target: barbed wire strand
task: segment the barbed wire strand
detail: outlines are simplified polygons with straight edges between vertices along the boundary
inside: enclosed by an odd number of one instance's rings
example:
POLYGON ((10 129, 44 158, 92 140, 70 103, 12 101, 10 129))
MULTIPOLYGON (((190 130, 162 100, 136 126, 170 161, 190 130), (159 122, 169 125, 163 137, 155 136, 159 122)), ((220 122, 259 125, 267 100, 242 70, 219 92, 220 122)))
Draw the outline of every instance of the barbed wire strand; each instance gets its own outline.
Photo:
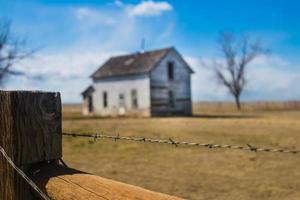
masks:
POLYGON ((171 138, 167 140, 158 139, 154 139, 142 137, 138 137, 122 136, 118 135, 114 136, 112 135, 98 134, 89 134, 75 133, 71 133, 63 132, 62 134, 65 136, 78 137, 93 138, 95 142, 97 138, 101 138, 106 139, 112 139, 116 141, 119 140, 124 140, 140 142, 157 143, 174 145, 177 147, 178 145, 193 146, 203 147, 210 148, 217 148, 234 149, 250 151, 257 152, 261 151, 262 152, 269 152, 288 153, 295 154, 300 153, 300 151, 298 150, 279 149, 271 148, 263 148, 255 147, 249 144, 246 146, 231 145, 225 144, 219 144, 203 143, 189 142, 181 141, 177 141, 171 138))
POLYGON ((6 160, 15 171, 30 185, 42 198, 44 200, 52 200, 45 194, 44 194, 32 180, 19 168, 18 168, 12 160, 7 154, 4 149, 0 146, 0 151, 2 155, 3 155, 6 160))

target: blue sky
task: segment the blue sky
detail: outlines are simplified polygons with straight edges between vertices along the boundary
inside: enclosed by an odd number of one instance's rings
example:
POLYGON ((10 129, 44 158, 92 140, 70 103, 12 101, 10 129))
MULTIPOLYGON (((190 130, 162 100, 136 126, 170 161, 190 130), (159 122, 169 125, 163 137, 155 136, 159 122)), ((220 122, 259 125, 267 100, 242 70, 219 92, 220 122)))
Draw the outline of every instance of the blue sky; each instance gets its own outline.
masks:
POLYGON ((170 46, 175 46, 196 72, 193 76, 192 86, 193 100, 227 100, 231 99, 226 89, 217 85, 211 72, 200 65, 202 61, 208 61, 212 59, 220 59, 220 55, 215 47, 219 31, 229 31, 238 35, 247 34, 261 38, 265 46, 271 50, 270 54, 258 58, 249 66, 247 77, 251 81, 242 97, 245 100, 273 100, 300 99, 300 38, 300 26, 299 1, 263 0, 242 1, 234 0, 228 1, 212 0, 208 1, 200 0, 178 1, 180 0, 144 1, 138 0, 134 1, 68 0, 64 1, 52 0, 25 0, 0 0, 0 16, 11 20, 14 34, 28 38, 28 48, 41 48, 33 58, 20 63, 17 67, 24 70, 33 75, 44 75, 44 81, 30 80, 24 77, 11 79, 6 86, 7 89, 35 89, 61 91, 64 102, 81 102, 80 92, 90 84, 89 75, 107 59, 113 55, 135 52, 139 50, 142 38, 146 38, 146 50, 170 46))

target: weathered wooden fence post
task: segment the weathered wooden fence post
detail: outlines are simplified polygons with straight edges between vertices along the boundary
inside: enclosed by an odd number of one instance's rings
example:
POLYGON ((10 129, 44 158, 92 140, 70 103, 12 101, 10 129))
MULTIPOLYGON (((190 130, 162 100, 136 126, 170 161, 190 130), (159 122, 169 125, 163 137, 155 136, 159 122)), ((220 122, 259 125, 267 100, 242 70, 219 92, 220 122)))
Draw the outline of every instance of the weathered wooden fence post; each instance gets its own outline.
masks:
MULTIPOLYGON (((25 172, 27 172, 32 165, 36 163, 59 159, 62 155, 62 148, 61 144, 62 137, 61 133, 62 129, 61 122, 61 102, 59 93, 46 92, 16 91, 0 91, 0 144, 12 159, 15 164, 25 172)), ((4 158, 0 154, 0 200, 29 200, 33 199, 33 195, 31 189, 25 181, 9 166, 4 158)))
MULTIPOLYGON (((52 199, 59 200, 73 199, 80 200, 100 200, 107 199, 114 200, 125 199, 148 200, 178 200, 179 198, 151 191, 145 189, 103 178, 97 176, 59 165, 58 161, 62 156, 62 133, 61 102, 59 93, 43 92, 17 91, 0 91, 0 144, 8 155, 17 166, 24 172, 35 171, 34 175, 31 177, 38 187, 52 199)), ((39 199, 26 182, 22 178, 8 163, 4 157, 0 154, 0 200, 28 200, 39 199)))

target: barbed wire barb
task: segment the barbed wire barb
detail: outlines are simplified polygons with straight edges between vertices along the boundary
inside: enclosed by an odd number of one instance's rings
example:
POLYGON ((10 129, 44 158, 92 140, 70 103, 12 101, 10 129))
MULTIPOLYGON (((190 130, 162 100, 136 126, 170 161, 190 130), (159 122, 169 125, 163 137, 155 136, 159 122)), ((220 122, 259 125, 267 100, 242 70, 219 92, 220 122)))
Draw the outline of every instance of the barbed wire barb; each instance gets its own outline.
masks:
POLYGON ((172 144, 176 146, 177 147, 178 146, 176 141, 172 140, 174 139, 169 138, 169 139, 171 143, 172 144))
POLYGON ((252 146, 253 145, 248 144, 247 145, 250 149, 252 151, 257 152, 257 148, 252 146))

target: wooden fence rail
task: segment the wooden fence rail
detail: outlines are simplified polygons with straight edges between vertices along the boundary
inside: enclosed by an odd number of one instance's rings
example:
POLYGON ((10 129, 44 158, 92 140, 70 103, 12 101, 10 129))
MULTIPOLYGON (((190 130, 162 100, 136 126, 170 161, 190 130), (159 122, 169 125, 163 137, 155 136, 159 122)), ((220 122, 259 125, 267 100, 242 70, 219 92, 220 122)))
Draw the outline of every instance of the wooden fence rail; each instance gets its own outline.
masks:
MULTIPOLYGON (((23 91, 0 91, 0 144, 14 163, 34 181, 39 187, 44 192, 52 199, 59 200, 73 199, 74 200, 109 200, 113 199, 118 200, 127 199, 152 200, 174 200, 179 198, 151 191, 138 187, 103 178, 59 165, 59 161, 62 157, 62 130, 61 101, 59 93, 47 92, 23 91)), ((4 157, 0 155, 0 200, 30 200, 39 198, 37 194, 30 188, 28 184, 7 162, 4 157)))

